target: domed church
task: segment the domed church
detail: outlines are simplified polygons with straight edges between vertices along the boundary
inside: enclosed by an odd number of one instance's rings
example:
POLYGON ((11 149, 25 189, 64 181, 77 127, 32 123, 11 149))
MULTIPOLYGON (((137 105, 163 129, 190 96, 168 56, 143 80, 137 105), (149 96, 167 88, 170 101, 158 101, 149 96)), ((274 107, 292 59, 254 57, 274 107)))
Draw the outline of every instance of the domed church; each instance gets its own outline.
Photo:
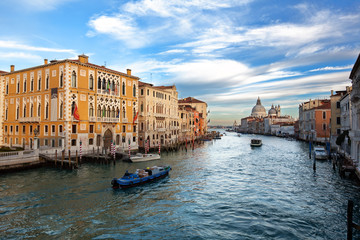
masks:
POLYGON ((258 97, 256 105, 254 106, 252 110, 251 117, 255 117, 260 118, 266 117, 267 115, 265 107, 261 104, 261 101, 259 97, 258 97))

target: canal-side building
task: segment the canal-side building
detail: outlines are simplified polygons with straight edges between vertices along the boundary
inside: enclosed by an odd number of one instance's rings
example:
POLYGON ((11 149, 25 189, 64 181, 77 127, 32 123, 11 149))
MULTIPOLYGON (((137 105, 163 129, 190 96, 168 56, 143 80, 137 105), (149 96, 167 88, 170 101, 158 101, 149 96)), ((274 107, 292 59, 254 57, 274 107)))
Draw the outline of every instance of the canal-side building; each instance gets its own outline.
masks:
POLYGON ((340 106, 340 115, 341 121, 340 119, 341 125, 340 131, 335 141, 335 145, 337 142, 337 149, 347 157, 351 157, 351 143, 349 133, 350 132, 352 128, 351 115, 351 92, 349 87, 347 87, 347 93, 339 100, 340 106))
POLYGON ((322 105, 315 107, 310 108, 302 111, 302 117, 301 121, 302 125, 300 129, 301 135, 303 140, 310 140, 316 142, 320 142, 324 143, 329 141, 330 137, 330 129, 329 124, 330 126, 331 110, 331 104, 330 100, 323 100, 322 105))
POLYGON ((139 87, 140 91, 139 98, 139 147, 142 148, 148 147, 149 148, 156 148, 159 144, 162 146, 170 146, 178 141, 179 130, 178 103, 178 93, 175 86, 155 86, 152 84, 143 82, 139 82, 139 87))
POLYGON ((207 103, 192 97, 186 97, 188 98, 180 99, 178 102, 179 105, 188 105, 195 109, 198 113, 199 114, 195 113, 195 120, 198 119, 196 123, 197 127, 198 127, 197 132, 197 136, 207 133, 207 126, 208 122, 207 115, 208 117, 207 103), (203 124, 200 124, 200 118, 203 118, 203 124))
POLYGON ((3 143, 4 139, 3 138, 3 126, 4 114, 3 110, 4 110, 1 106, 5 105, 4 104, 4 84, 1 84, 5 81, 5 77, 4 75, 8 72, 4 71, 1 71, 0 69, 0 144, 3 143))
POLYGON ((330 131, 330 144, 332 148, 336 147, 336 141, 337 137, 341 134, 342 123, 341 122, 341 112, 340 101, 343 96, 350 90, 347 86, 347 91, 338 91, 334 92, 332 89, 330 98, 331 104, 331 110, 330 131))
POLYGON ((3 140, 0 145, 22 147, 27 150, 38 146, 42 150, 57 149, 77 151, 81 143, 83 151, 99 148, 109 150, 111 145, 115 144, 118 149, 137 148, 137 122, 135 118, 137 112, 138 78, 132 75, 129 68, 126 73, 120 72, 90 63, 87 55, 79 55, 77 59, 54 60, 49 62, 45 58, 44 65, 18 70, 12 65, 9 73, 2 74, 1 88, 5 103, 0 107, 4 117, 3 124, 3 140))
POLYGON ((179 120, 180 130, 179 137, 179 141, 183 142, 184 141, 188 141, 192 140, 195 136, 195 122, 194 115, 195 109, 188 105, 179 105, 178 113, 179 115, 179 120))
POLYGON ((307 141, 310 140, 310 137, 314 137, 315 129, 315 123, 313 122, 314 116, 310 113, 309 109, 310 110, 323 105, 323 104, 327 104, 330 103, 330 99, 317 99, 311 100, 311 99, 308 101, 300 104, 299 107, 299 139, 307 141))
POLYGON ((359 55, 353 67, 349 77, 352 81, 352 86, 351 99, 350 97, 351 103, 351 116, 352 128, 349 134, 351 141, 351 157, 356 165, 356 173, 360 179, 360 170, 359 166, 360 156, 360 55, 359 55))

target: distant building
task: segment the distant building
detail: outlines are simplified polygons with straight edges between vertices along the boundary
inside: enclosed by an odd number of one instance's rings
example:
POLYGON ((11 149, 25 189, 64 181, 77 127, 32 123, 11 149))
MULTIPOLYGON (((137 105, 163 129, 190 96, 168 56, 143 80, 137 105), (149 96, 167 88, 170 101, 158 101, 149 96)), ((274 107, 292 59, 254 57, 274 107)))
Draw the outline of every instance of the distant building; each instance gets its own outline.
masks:
POLYGON ((341 112, 340 102, 341 98, 350 90, 347 86, 347 91, 336 91, 335 94, 333 90, 331 90, 330 102, 331 100, 331 116, 330 129, 331 127, 330 134, 330 143, 332 147, 336 147, 336 141, 337 137, 341 134, 341 127, 342 125, 341 120, 341 116, 340 112, 341 112))
POLYGON ((188 105, 195 109, 198 113, 199 115, 196 114, 195 117, 196 118, 198 122, 195 122, 199 128, 197 131, 197 135, 199 135, 203 134, 207 132, 207 125, 209 120, 207 118, 208 112, 207 107, 207 103, 192 97, 186 97, 188 98, 180 99, 178 102, 179 106, 188 105), (203 118, 203 124, 200 123, 200 118, 203 118))

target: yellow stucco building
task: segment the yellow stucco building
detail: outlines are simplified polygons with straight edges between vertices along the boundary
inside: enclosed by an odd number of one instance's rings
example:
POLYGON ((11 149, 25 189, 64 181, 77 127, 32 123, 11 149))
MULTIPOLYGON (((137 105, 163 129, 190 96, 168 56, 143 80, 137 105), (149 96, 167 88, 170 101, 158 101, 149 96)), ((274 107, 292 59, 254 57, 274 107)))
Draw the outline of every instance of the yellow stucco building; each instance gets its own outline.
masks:
POLYGON ((17 146, 29 149, 39 146, 40 150, 55 149, 78 150, 81 142, 83 151, 100 148, 108 150, 112 143, 116 145, 116 149, 128 149, 130 143, 131 150, 138 147, 137 121, 133 121, 138 109, 138 82, 139 78, 132 75, 129 69, 124 73, 90 63, 87 55, 81 55, 75 60, 66 59, 62 60, 44 61, 43 65, 16 71, 12 65, 9 73, 0 72, 1 88, 1 103, 2 128, 0 144, 4 146, 17 146), (78 112, 79 120, 74 117, 75 108, 78 112))

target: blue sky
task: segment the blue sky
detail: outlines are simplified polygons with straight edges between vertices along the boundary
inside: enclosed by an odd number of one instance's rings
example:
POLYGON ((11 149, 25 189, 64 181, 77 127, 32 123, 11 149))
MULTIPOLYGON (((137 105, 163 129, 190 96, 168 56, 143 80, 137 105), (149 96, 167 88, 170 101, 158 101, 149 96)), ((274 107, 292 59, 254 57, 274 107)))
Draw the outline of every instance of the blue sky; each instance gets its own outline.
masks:
POLYGON ((124 72, 128 68, 143 81, 159 85, 176 85, 180 98, 192 96, 207 102, 210 110, 211 124, 231 124, 250 114, 258 96, 267 110, 274 104, 281 104, 282 113, 298 117, 298 106, 301 102, 316 98, 328 98, 331 90, 343 90, 350 85, 349 75, 352 67, 360 51, 360 2, 355 0, 343 1, 332 1, 320 0, 316 1, 226 0, 150 0, 130 1, 40 0, 1 0, 0 5, 0 70, 9 71, 10 65, 14 64, 16 70, 42 64, 44 59, 57 59, 74 58, 83 53, 90 56, 90 62, 124 72))

